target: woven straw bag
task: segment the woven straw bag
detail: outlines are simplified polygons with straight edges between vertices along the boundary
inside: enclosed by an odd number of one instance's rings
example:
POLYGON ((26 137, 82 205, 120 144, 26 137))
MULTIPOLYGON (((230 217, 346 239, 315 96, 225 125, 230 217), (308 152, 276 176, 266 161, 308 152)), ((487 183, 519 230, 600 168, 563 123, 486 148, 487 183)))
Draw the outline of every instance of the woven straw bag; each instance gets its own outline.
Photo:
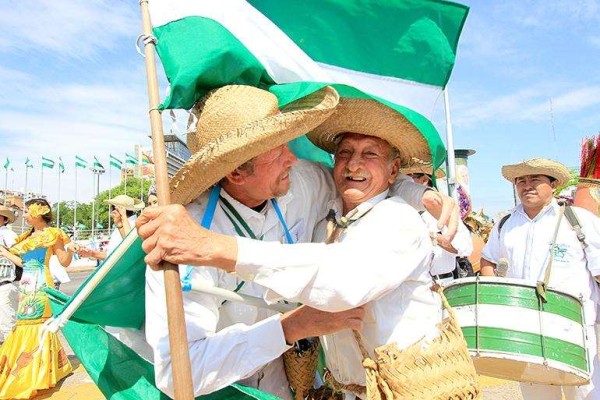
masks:
POLYGON ((320 341, 317 337, 302 340, 308 347, 304 349, 300 349, 296 346, 286 351, 283 355, 284 367, 287 378, 296 400, 303 400, 308 394, 310 389, 313 387, 318 364, 318 357, 320 346, 320 341))
POLYGON ((467 348, 465 340, 453 309, 449 305, 439 285, 435 285, 434 290, 440 295, 443 305, 449 316, 438 324, 439 335, 431 341, 420 340, 404 349, 400 349, 393 343, 376 348, 374 360, 370 358, 359 333, 355 331, 355 336, 363 356, 363 366, 366 372, 366 387, 352 384, 344 386, 329 377, 325 380, 337 390, 350 390, 369 400, 395 400, 399 399, 430 400, 451 400, 481 399, 481 394, 475 369, 467 348))

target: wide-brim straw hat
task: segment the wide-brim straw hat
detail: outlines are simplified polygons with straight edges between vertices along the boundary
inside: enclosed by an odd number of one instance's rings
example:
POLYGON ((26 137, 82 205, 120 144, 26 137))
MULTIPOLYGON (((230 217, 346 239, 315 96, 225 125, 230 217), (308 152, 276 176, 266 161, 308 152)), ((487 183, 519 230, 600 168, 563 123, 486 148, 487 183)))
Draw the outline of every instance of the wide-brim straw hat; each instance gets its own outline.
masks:
POLYGON ((137 211, 141 210, 146 206, 142 200, 125 195, 118 195, 111 199, 105 200, 104 201, 105 204, 116 206, 121 206, 126 210, 133 211, 137 211))
MULTIPOLYGON (((431 176, 433 175, 433 166, 431 163, 427 163, 421 160, 413 158, 411 164, 407 167, 401 169, 401 173, 406 175, 413 174, 425 174, 431 176)), ((435 175, 436 178, 440 179, 445 177, 446 175, 443 170, 437 168, 435 175)))
POLYGON ((326 120, 333 112, 339 101, 339 96, 333 88, 327 87, 293 102, 279 111, 277 97, 268 91, 249 86, 231 85, 211 91, 198 102, 192 111, 199 118, 195 132, 188 132, 187 144, 192 156, 172 178, 170 184, 172 202, 186 205, 233 170, 249 160, 308 132, 326 120))
POLYGON ((343 133, 356 133, 380 138, 385 140, 399 151, 401 165, 409 165, 412 158, 417 158, 427 162, 431 162, 431 153, 427 141, 416 126, 400 113, 374 100, 353 98, 341 98, 338 107, 331 117, 312 131, 307 136, 315 145, 328 152, 333 154, 343 133))
POLYGON ((502 176, 514 184, 516 178, 528 175, 544 175, 549 176, 557 180, 558 186, 562 186, 569 181, 571 176, 568 168, 560 163, 552 160, 541 158, 537 158, 524 161, 518 164, 506 165, 502 167, 502 176))
POLYGON ((14 222, 16 220, 16 216, 13 210, 8 207, 4 206, 0 206, 0 216, 3 216, 7 218, 9 224, 14 222))

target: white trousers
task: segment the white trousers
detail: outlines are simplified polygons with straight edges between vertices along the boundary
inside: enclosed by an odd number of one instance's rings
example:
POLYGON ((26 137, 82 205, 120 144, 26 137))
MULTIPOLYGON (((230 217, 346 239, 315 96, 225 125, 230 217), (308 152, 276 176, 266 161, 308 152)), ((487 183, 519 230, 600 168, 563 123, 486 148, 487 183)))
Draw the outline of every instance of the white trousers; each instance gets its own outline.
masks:
POLYGON ((522 395, 524 400, 563 400, 563 393, 566 400, 600 400, 600 363, 598 355, 597 336, 597 326, 586 326, 586 332, 588 337, 587 346, 588 357, 590 361, 590 367, 591 379, 589 384, 581 386, 561 386, 543 385, 524 383, 520 383, 522 395))
POLYGON ((18 304, 18 289, 17 287, 18 283, 9 283, 0 286, 0 343, 4 342, 9 333, 11 332, 16 322, 16 312, 18 304))

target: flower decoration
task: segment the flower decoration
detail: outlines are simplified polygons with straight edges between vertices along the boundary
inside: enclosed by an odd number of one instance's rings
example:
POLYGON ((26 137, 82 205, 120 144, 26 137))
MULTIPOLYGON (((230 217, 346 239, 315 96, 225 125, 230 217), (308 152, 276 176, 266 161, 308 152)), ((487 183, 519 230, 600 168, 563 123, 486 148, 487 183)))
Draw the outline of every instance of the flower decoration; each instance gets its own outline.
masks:
POLYGON ((28 206, 28 213, 31 217, 35 218, 50 213, 50 209, 48 206, 44 205, 36 204, 35 203, 28 206))

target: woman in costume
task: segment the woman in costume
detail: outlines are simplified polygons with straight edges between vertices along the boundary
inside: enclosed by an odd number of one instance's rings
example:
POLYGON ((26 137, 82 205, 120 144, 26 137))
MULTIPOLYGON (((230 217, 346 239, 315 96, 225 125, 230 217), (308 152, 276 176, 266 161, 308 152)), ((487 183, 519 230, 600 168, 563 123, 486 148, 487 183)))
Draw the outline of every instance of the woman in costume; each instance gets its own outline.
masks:
POLYGON ((32 199, 26 203, 27 210, 24 215, 25 220, 32 228, 19 236, 15 245, 8 249, 0 246, 0 254, 8 258, 23 269, 23 275, 20 283, 16 325, 0 349, 0 399, 28 399, 34 397, 39 390, 53 387, 73 370, 60 341, 57 334, 44 331, 42 325, 52 314, 49 301, 42 288, 54 286, 49 267, 50 256, 56 255, 61 265, 68 266, 71 262, 73 245, 62 230, 48 226, 52 220, 51 207, 45 199, 32 199))

